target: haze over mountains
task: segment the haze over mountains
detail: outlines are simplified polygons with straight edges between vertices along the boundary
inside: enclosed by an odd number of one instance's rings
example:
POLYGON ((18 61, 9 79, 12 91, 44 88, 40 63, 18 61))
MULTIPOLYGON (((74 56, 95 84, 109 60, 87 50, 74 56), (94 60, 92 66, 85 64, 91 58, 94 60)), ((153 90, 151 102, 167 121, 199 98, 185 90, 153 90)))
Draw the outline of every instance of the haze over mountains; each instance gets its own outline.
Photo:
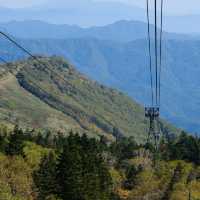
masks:
MULTIPOLYGON (((49 22, 49 23, 74 25, 75 24, 83 27, 98 26, 106 25, 121 20, 137 20, 146 22, 146 12, 145 8, 141 8, 132 4, 123 3, 118 1, 102 1, 82 0, 78 0, 74 1, 70 0, 66 1, 62 0, 57 3, 53 1, 49 1, 41 3, 37 6, 16 8, 19 6, 10 6, 13 8, 7 8, 0 5, 0 22, 6 22, 16 20, 37 20, 49 22)), ((178 15, 165 12, 165 17, 164 24, 165 30, 170 32, 185 33, 190 33, 198 34, 200 33, 200 29, 197 25, 200 19, 200 15, 196 12, 191 12, 187 13, 186 11, 178 14, 178 15)), ((165 5, 165 10, 169 9, 165 5)), ((11 5, 15 3, 10 3, 11 5)), ((151 17, 153 16, 151 13, 151 17)))
POLYGON ((64 1, 59 1, 55 6, 53 2, 35 7, 25 8, 17 8, 19 9, 14 8, 10 9, 11 8, 0 8, 0 21, 5 22, 3 21, 20 20, 29 20, 33 19, 36 20, 40 20, 52 23, 61 24, 77 24, 83 26, 104 25, 118 20, 125 19, 129 20, 132 19, 141 20, 145 20, 144 10, 140 8, 133 6, 126 5, 121 3, 111 2, 97 2, 82 0, 77 1, 67 1, 67 3, 64 1))
MULTIPOLYGON (((144 23, 129 21, 122 21, 103 27, 94 27, 87 29, 82 29, 76 26, 60 26, 38 22, 33 22, 33 28, 30 32, 29 39, 26 30, 30 30, 29 27, 31 22, 15 22, 1 25, 6 30, 14 35, 21 35, 24 39, 17 39, 20 43, 32 52, 36 54, 55 55, 60 55, 70 60, 80 71, 85 73, 94 79, 102 83, 119 89, 125 92, 139 102, 146 104, 150 103, 149 84, 149 72, 147 56, 147 42, 145 38, 146 32, 144 23), (41 30, 40 33, 34 30, 41 30), (49 34, 54 30, 53 34, 49 34)), ((162 79, 162 115, 167 119, 174 123, 178 126, 194 132, 200 132, 200 128, 199 117, 200 113, 198 112, 200 103, 199 90, 200 81, 198 76, 200 71, 200 42, 197 37, 166 33, 165 37, 164 52, 164 65, 162 79)), ((1 53, 6 60, 15 60, 20 58, 24 58, 25 55, 5 40, 1 40, 1 53)))
MULTIPOLYGON (((119 42, 129 42, 138 39, 144 39, 147 35, 147 27, 146 23, 140 21, 122 20, 103 26, 97 26, 86 28, 82 28, 76 25, 69 25, 65 24, 61 25, 52 24, 40 21, 32 20, 27 20, 25 21, 13 21, 6 23, 0 23, 0 28, 6 32, 19 38, 32 39, 57 39, 80 38, 94 38, 103 40, 107 40, 119 42)), ((193 39, 199 37, 197 36, 164 32, 164 37, 168 39, 193 39)), ((151 25, 150 29, 153 37, 154 26, 151 25)))

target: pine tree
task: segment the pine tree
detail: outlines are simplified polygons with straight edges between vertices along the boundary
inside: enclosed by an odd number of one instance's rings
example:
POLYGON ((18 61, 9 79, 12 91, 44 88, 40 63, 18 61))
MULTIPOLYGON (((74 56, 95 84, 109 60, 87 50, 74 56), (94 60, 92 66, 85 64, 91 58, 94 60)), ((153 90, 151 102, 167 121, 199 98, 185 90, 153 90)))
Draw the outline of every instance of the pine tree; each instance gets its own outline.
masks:
POLYGON ((22 154, 23 147, 24 142, 24 138, 23 131, 17 126, 15 126, 13 133, 14 134, 11 134, 9 138, 9 142, 7 147, 6 149, 6 153, 9 155, 18 155, 22 154))
POLYGON ((133 189, 133 188, 135 184, 135 180, 138 173, 139 172, 134 165, 131 165, 128 169, 126 173, 126 177, 127 179, 124 184, 124 187, 129 190, 133 189))
POLYGON ((8 141, 7 137, 0 135, 0 152, 5 153, 7 148, 8 148, 8 141))
POLYGON ((59 193, 60 197, 67 200, 67 199, 74 200, 84 200, 83 195, 83 185, 83 173, 82 164, 81 149, 80 145, 76 144, 78 143, 76 136, 74 136, 70 135, 68 139, 68 143, 65 147, 58 160, 57 171, 57 179, 59 187, 59 193))
POLYGON ((108 200, 110 199, 112 183, 111 177, 107 168, 104 162, 102 157, 100 156, 101 157, 97 157, 97 161, 95 162, 98 167, 98 171, 100 183, 100 198, 98 199, 104 200, 108 200))
POLYGON ((38 199, 40 200, 44 200, 47 196, 51 195, 56 194, 57 190, 58 186, 57 188, 55 173, 56 173, 56 160, 55 156, 53 152, 50 152, 48 156, 47 154, 42 160, 38 171, 36 173, 35 171, 34 177, 35 183, 38 189, 39 196, 38 199))
POLYGON ((58 184, 60 189, 59 191, 60 197, 64 199, 77 200, 108 200, 110 197, 111 177, 102 157, 101 158, 100 144, 94 139, 90 139, 85 135, 81 136, 77 135, 70 135, 67 140, 67 143, 65 147, 58 160, 57 171, 57 176, 58 184))
POLYGON ((83 147, 82 155, 83 159, 84 180, 84 197, 86 200, 90 200, 97 199, 105 200, 109 199, 110 195, 111 178, 107 168, 101 155, 103 149, 101 147, 101 143, 94 139, 89 139, 85 134, 81 139, 82 149, 83 147))
POLYGON ((41 132, 39 132, 36 137, 35 140, 36 144, 43 146, 45 146, 45 141, 43 136, 41 132))

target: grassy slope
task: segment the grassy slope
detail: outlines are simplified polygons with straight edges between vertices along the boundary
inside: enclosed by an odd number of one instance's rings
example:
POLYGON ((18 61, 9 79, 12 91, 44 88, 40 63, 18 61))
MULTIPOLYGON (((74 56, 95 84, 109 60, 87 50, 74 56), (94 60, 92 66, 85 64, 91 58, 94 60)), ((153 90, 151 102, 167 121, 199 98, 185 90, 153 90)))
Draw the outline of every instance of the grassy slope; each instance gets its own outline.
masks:
MULTIPOLYGON (((88 79, 84 76, 76 71, 72 66, 65 61, 59 58, 43 58, 42 61, 44 65, 40 67, 37 62, 30 59, 26 61, 13 64, 5 67, 6 70, 11 69, 13 75, 16 75, 17 79, 13 76, 9 75, 10 79, 1 79, 4 86, 0 88, 2 97, 0 101, 2 113, 1 119, 11 122, 19 121, 26 125, 38 128, 44 128, 46 127, 58 129, 75 129, 95 134, 107 134, 112 135, 113 127, 117 127, 123 135, 134 136, 141 141, 146 137, 147 126, 147 122, 144 118, 143 108, 138 104, 125 95, 115 90, 106 87, 88 79), (67 80, 67 82, 64 81, 59 77, 42 67, 46 65, 57 72, 67 80), (17 69, 12 70, 17 67, 17 69)), ((168 130, 175 131, 177 130, 170 126, 164 127, 168 130)))
POLYGON ((0 120, 5 122, 11 125, 19 123, 23 127, 46 128, 55 128, 55 126, 57 130, 70 130, 71 128, 79 130, 80 128, 75 122, 75 121, 56 110, 50 107, 46 104, 33 95, 22 88, 17 81, 14 75, 9 74, 0 79, 0 120))

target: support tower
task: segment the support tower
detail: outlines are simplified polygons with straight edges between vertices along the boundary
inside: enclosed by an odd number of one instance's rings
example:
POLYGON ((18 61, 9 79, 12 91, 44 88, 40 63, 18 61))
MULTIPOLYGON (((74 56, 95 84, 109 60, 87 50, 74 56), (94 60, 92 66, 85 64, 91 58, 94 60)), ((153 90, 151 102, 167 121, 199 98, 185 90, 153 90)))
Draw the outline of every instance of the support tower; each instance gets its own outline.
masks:
POLYGON ((159 119, 160 111, 159 107, 146 107, 145 110, 145 117, 149 119, 150 126, 149 127, 148 138, 147 142, 150 143, 154 144, 156 149, 158 148, 158 146, 160 138, 160 132, 159 119))

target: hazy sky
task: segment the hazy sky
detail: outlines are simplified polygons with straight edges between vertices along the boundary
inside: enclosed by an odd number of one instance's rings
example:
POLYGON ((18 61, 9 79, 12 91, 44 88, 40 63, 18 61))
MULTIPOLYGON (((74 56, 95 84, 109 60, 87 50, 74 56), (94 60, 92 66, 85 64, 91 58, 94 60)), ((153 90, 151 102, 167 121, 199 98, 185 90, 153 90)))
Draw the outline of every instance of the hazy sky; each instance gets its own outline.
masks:
MULTIPOLYGON (((38 5, 42 4, 46 1, 49 1, 47 0, 0 0, 0 6, 2 7, 6 6, 4 7, 11 7, 13 8, 24 7, 38 5)), ((48 0, 51 1, 53 0, 48 0)))
MULTIPOLYGON (((199 14, 200 12, 200 0, 165 0, 165 10, 167 10, 167 12, 175 15, 178 14, 199 14)), ((87 0, 64 0, 66 1, 60 0, 0 0, 0 6, 3 7, 3 6, 10 7, 15 7, 13 8, 20 7, 34 6, 37 5, 44 4, 44 2, 55 2, 59 4, 59 1, 65 2, 65 4, 74 2, 78 1, 77 2, 81 1, 82 3, 85 1, 89 1, 87 0)), ((146 0, 109 0, 113 2, 115 2, 113 1, 136 5, 142 7, 144 7, 145 3, 146 0)), ((107 0, 89 0, 92 1, 109 1, 107 0)), ((151 0, 152 2, 153 4, 153 0, 151 0)))
MULTIPOLYGON (((165 2, 165 10, 167 10, 167 12, 175 15, 178 14, 199 14, 200 12, 200 0, 164 0, 165 2)), ((138 5, 136 6, 144 7, 146 2, 146 0, 111 0, 114 1, 123 2, 129 4, 138 5)), ((105 0, 94 0, 97 1, 107 1, 105 0)), ((149 0, 153 3, 155 1, 153 0, 149 0)))

